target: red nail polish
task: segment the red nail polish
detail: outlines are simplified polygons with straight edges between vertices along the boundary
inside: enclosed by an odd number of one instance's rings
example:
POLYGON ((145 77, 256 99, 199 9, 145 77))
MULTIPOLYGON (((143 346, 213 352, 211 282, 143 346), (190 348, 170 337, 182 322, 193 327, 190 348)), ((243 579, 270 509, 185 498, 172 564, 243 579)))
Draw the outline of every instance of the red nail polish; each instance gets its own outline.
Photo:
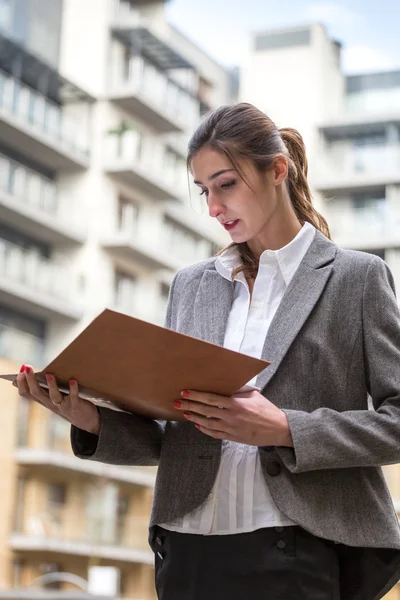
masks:
POLYGON ((182 397, 187 398, 190 396, 190 392, 188 391, 184 391, 181 393, 182 397))
POLYGON ((186 419, 190 419, 191 417, 190 413, 184 413, 183 415, 186 419))
POLYGON ((174 407, 179 408, 183 407, 182 406, 182 402, 178 401, 174 402, 174 407))
POLYGON ((26 366, 25 367, 25 372, 27 373, 31 373, 32 371, 30 367, 26 366))
POLYGON ((20 373, 23 373, 25 370, 25 365, 22 365, 20 369, 20 373))
POLYGON ((49 382, 53 381, 53 376, 48 374, 45 375, 47 381, 49 382))
POLYGON ((200 425, 199 424, 195 424, 195 426, 196 428, 200 429, 200 425))
POLYGON ((76 385, 76 381, 74 380, 70 380, 70 386, 75 386, 76 385))

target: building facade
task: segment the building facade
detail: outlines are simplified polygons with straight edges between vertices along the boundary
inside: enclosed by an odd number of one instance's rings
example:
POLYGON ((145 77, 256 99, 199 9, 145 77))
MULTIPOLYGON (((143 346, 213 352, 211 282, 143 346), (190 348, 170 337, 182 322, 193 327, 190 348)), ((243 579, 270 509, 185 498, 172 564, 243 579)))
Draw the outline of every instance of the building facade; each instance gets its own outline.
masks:
MULTIPOLYGON (((345 76, 341 68, 341 44, 329 37, 323 25, 315 24, 310 26, 255 33, 251 38, 248 59, 242 70, 240 97, 245 101, 252 102, 271 117, 278 127, 294 127, 300 131, 306 143, 310 169, 309 173, 316 207, 327 219, 333 239, 339 246, 377 254, 387 262, 393 274, 397 289, 400 288, 400 71, 385 72, 345 76)), ((400 517, 400 467, 396 465, 384 468, 397 512, 400 517)), ((387 595, 392 600, 400 600, 400 584, 387 595)))
MULTIPOLYGON (((231 75, 165 21, 163 0, 95 0, 74 0, 0 0, 0 371, 15 372, 23 362, 41 369, 65 347, 91 320, 107 307, 162 325, 172 276, 180 267, 212 255, 227 240, 206 213, 197 193, 188 184, 185 160, 187 140, 207 109, 231 101, 231 75)), ((71 456, 68 425, 40 407, 20 400, 12 387, 2 381, 0 388, 3 409, 0 421, 2 456, 0 547, 0 591, 46 581, 48 587, 73 593, 74 577, 85 583, 96 566, 114 568, 114 588, 108 594, 140 600, 154 599, 153 558, 147 543, 147 526, 155 477, 154 469, 113 467, 78 460, 71 456), (62 572, 61 580, 49 575, 62 572)))

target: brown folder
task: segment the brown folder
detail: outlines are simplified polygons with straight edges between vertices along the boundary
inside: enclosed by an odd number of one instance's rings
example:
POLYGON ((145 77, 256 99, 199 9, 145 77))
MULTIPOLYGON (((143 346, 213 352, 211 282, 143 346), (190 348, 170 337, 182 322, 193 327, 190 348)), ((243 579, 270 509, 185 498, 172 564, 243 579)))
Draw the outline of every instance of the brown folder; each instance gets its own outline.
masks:
MULTIPOLYGON (((80 395, 97 404, 154 418, 169 420, 184 420, 181 412, 173 407, 173 403, 180 398, 180 392, 186 389, 208 392, 229 396, 240 390, 245 384, 269 365, 267 361, 254 358, 111 310, 106 309, 85 328, 50 364, 37 374, 38 381, 43 387, 47 387, 44 373, 51 373, 56 377, 60 391, 67 392, 69 379, 77 379, 80 395)), ((0 375, 0 377, 14 382, 16 374, 0 375)))

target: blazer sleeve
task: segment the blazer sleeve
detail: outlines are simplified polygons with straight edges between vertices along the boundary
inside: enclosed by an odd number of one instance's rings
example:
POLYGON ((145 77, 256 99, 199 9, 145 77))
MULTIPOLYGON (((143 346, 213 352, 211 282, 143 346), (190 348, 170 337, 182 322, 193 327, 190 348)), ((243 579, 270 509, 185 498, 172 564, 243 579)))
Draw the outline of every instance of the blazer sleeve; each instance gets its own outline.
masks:
POLYGON ((360 410, 339 412, 328 408, 320 408, 310 413, 294 410, 284 410, 287 417, 293 440, 293 448, 275 448, 278 454, 286 467, 294 474, 308 471, 328 469, 381 466, 400 462, 400 315, 395 295, 393 277, 387 265, 379 258, 374 256, 369 264, 364 282, 362 306, 362 319, 364 356, 367 378, 367 389, 372 399, 374 410, 360 410))
MULTIPOLYGON (((165 422, 151 419, 128 413, 105 408, 99 408, 101 428, 98 436, 82 430, 74 426, 71 427, 71 444, 74 454, 80 458, 111 464, 133 466, 154 466, 158 464, 164 434, 165 422)), ((165 323, 165 327, 172 328, 173 324, 173 296, 176 285, 177 275, 176 273, 171 285, 165 323)))

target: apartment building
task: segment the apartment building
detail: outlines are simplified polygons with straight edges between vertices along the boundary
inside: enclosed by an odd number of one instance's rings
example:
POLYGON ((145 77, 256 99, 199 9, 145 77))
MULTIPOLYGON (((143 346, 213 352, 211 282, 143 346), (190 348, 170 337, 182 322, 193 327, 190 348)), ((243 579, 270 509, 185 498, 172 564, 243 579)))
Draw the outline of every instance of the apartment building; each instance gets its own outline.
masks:
MULTIPOLYGON (((397 289, 400 288, 400 71, 383 72, 346 76, 341 69, 341 43, 329 37, 323 24, 315 24, 305 27, 299 27, 255 33, 250 40, 251 47, 248 59, 242 70, 240 96, 242 100, 252 102, 269 115, 279 127, 295 127, 301 132, 306 142, 310 166, 310 178, 316 206, 328 220, 333 239, 339 246, 373 253, 380 256, 387 262, 393 273, 397 289)), ((400 467, 396 465, 384 469, 400 517, 400 467)), ((400 586, 396 586, 387 597, 393 600, 400 599, 400 586)))
MULTIPOLYGON (((0 371, 13 373, 24 362, 41 369, 95 317, 105 306, 159 324, 163 323, 170 282, 176 269, 211 255, 227 240, 211 220, 188 183, 184 154, 189 136, 207 109, 231 100, 231 75, 166 21, 163 0, 0 0, 0 371)), ((0 594, 11 588, 24 588, 28 598, 42 597, 41 593, 27 591, 36 585, 71 594, 99 589, 111 597, 121 596, 139 600, 154 599, 153 558, 147 543, 147 527, 156 469, 107 466, 75 459, 70 452, 68 424, 20 398, 6 382, 0 383, 2 411, 0 418, 1 452, 0 594)))

